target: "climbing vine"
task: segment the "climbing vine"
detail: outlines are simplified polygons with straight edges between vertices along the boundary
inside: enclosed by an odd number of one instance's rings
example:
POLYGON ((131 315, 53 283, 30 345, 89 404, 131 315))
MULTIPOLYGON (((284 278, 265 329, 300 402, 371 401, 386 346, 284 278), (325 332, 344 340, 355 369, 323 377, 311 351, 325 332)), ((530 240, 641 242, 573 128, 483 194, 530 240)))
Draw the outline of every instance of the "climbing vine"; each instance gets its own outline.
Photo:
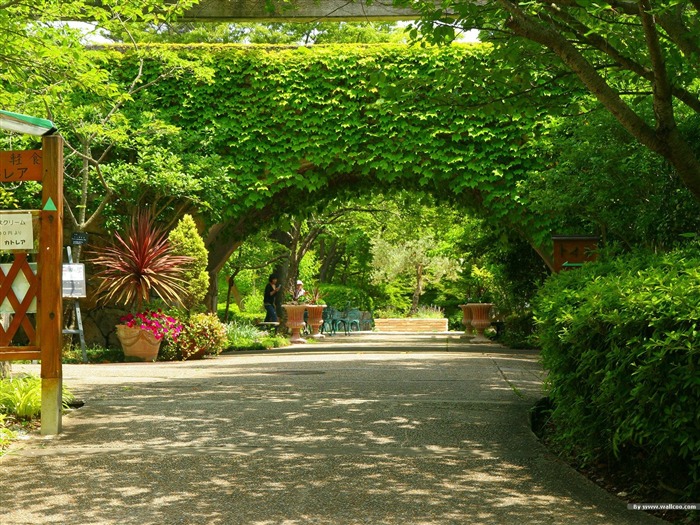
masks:
MULTIPOLYGON (((211 223, 222 223, 268 205, 272 200, 293 194, 310 195, 321 192, 340 177, 375 184, 420 187, 442 196, 460 200, 502 220, 510 217, 522 224, 522 214, 516 192, 517 182, 542 162, 535 154, 533 138, 545 130, 536 99, 525 111, 514 105, 503 105, 503 89, 485 89, 484 77, 499 64, 492 62, 487 45, 454 46, 442 49, 384 45, 295 47, 195 45, 170 47, 189 60, 196 59, 213 70, 211 80, 166 79, 139 93, 128 109, 135 114, 154 111, 159 119, 180 127, 177 148, 186 170, 200 180, 211 223)), ((132 78, 136 60, 129 51, 109 54, 113 70, 127 79, 132 78)), ((160 73, 156 57, 147 64, 144 82, 160 73)))

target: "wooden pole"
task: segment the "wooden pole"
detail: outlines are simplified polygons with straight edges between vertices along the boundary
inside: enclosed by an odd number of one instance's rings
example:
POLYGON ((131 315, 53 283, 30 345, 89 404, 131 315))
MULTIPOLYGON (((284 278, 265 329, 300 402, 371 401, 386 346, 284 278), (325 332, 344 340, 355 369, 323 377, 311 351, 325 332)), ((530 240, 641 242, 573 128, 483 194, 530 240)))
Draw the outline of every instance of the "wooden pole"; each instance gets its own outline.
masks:
POLYGON ((37 301, 37 343, 41 350, 42 405, 41 408, 41 435, 59 434, 62 429, 62 368, 61 355, 63 334, 62 307, 63 195, 63 140, 58 134, 42 138, 43 178, 42 207, 40 214, 40 229, 39 252, 37 257, 39 278, 39 293, 37 301))

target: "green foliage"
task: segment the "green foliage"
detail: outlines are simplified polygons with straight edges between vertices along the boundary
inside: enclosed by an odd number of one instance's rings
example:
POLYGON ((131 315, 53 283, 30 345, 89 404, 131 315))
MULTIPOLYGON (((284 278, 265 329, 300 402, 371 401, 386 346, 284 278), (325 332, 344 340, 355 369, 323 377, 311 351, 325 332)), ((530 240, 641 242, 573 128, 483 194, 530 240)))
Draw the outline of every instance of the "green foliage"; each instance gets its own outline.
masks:
POLYGON ((582 269, 563 273, 551 278, 538 295, 534 310, 543 363, 547 370, 550 396, 555 405, 553 415, 558 441, 585 462, 615 459, 638 470, 638 475, 655 484, 654 477, 683 492, 686 501, 695 501, 700 495, 700 432, 700 380, 698 374, 700 363, 700 326, 700 249, 693 247, 666 255, 633 255, 607 262, 586 264, 582 269))
MULTIPOLYGON (((552 82, 568 84, 574 89, 586 88, 612 114, 637 141, 657 154, 664 156, 675 168, 696 199, 700 200, 700 158, 693 137, 683 133, 681 124, 690 115, 697 116, 700 110, 697 88, 700 26, 696 23, 700 9, 694 1, 663 1, 650 5, 634 6, 618 0, 602 3, 587 1, 559 2, 553 10, 550 4, 525 1, 503 2, 492 0, 477 3, 466 0, 447 0, 436 6, 432 0, 394 0, 393 4, 420 10, 421 18, 410 30, 412 38, 419 38, 419 31, 429 42, 450 43, 458 31, 481 27, 480 39, 494 43, 494 55, 500 55, 504 68, 486 78, 495 100, 506 106, 528 104, 540 87, 552 82), (499 91, 504 84, 518 96, 504 98, 499 91)), ((567 108, 569 114, 584 113, 595 105, 582 99, 580 105, 567 108)), ((542 110, 552 109, 555 104, 547 104, 544 96, 542 110)))
MULTIPOLYGON (((87 363, 105 363, 122 362, 124 359, 123 351, 120 349, 110 349, 97 345, 86 347, 87 363)), ((62 351, 62 362, 65 364, 83 364, 83 359, 82 350, 79 344, 65 345, 62 351)))
POLYGON ((227 349, 236 350, 248 350, 278 348, 290 345, 288 338, 278 335, 272 335, 267 332, 258 329, 248 321, 238 320, 226 324, 227 349))
POLYGON ((411 317, 415 318, 434 319, 440 319, 445 317, 445 312, 441 307, 435 306, 429 306, 421 305, 417 310, 411 317))
MULTIPOLYGON (((700 229, 700 205, 683 185, 678 176, 668 164, 636 142, 609 114, 598 111, 581 116, 555 119, 550 123, 551 131, 542 137, 539 143, 543 156, 556 159, 544 169, 532 173, 518 186, 524 203, 534 213, 552 216, 552 231, 557 233, 600 234, 606 243, 615 242, 628 249, 633 246, 668 250, 679 241, 679 234, 700 229)), ((698 122, 689 121, 685 133, 698 135, 698 122)))
POLYGON ((23 419, 30 419, 39 416, 41 409, 41 379, 36 376, 20 376, 3 380, 0 383, 0 412, 13 415, 18 418, 23 419))
POLYGON ((192 216, 185 214, 174 229, 169 234, 168 238, 173 255, 190 257, 191 261, 183 270, 182 278, 185 283, 184 287, 188 293, 188 297, 184 301, 185 308, 191 308, 201 303, 209 287, 209 276, 207 271, 208 253, 203 240, 199 234, 192 216))
POLYGON ((225 347, 227 339, 226 329, 215 314, 199 313, 195 313, 190 316, 185 323, 184 328, 178 337, 177 342, 177 346, 184 360, 196 357, 201 357, 204 355, 210 355, 215 356, 221 353, 225 347))
POLYGON ((14 431, 6 426, 6 415, 1 413, 0 414, 0 457, 3 451, 17 436, 17 432, 14 431))
POLYGON ((143 31, 131 30, 127 36, 112 32, 111 37, 128 41, 132 38, 139 42, 184 43, 188 44, 205 43, 225 43, 308 45, 326 43, 353 43, 399 42, 403 40, 403 29, 394 23, 368 21, 370 22, 319 22, 297 23, 230 23, 214 24, 210 22, 179 22, 146 27, 143 31))
POLYGON ((515 348, 526 349, 535 347, 535 325, 532 312, 528 310, 527 311, 513 312, 505 316, 503 320, 503 333, 497 338, 497 342, 511 348, 515 348))
MULTIPOLYGON (((184 60, 197 58, 215 70, 213 82, 188 82, 166 79, 135 95, 128 114, 154 110, 160 121, 178 124, 181 139, 177 144, 186 172, 195 170, 201 183, 200 200, 209 204, 214 223, 267 206, 276 194, 307 196, 320 191, 341 174, 392 184, 397 179, 447 195, 460 195, 473 201, 473 191, 496 192, 493 197, 479 202, 502 215, 513 208, 506 189, 525 174, 527 167, 540 162, 522 135, 539 127, 535 116, 485 113, 476 105, 458 104, 452 93, 466 93, 477 100, 482 92, 472 89, 471 79, 498 65, 489 60, 487 47, 457 46, 444 50, 410 48, 403 46, 319 46, 309 49, 215 46, 190 46, 177 51, 184 60), (456 85, 442 83, 446 71, 460 72, 464 80, 456 85)), ((134 66, 133 55, 109 55, 115 72, 131 79, 134 66)), ((157 76, 164 66, 155 58, 148 61, 143 81, 157 76)))
POLYGON ((328 284, 323 284, 319 286, 321 296, 326 304, 340 310, 350 307, 354 307, 366 311, 373 311, 373 301, 366 291, 356 288, 348 287, 340 285, 328 284))
MULTIPOLYGON (((30 419, 38 417, 41 411, 41 378, 33 375, 21 375, 0 380, 0 413, 11 415, 19 419, 30 419)), ((73 399, 73 395, 64 387, 63 392, 63 400, 64 408, 73 399)))

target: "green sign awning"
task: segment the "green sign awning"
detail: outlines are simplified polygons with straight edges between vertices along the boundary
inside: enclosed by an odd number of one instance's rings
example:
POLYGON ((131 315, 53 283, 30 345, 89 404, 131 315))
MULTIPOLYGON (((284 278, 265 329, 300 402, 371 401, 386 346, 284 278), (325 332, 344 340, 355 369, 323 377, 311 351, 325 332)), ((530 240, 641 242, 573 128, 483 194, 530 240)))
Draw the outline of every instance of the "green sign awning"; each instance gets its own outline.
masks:
POLYGON ((3 129, 36 136, 50 135, 57 131, 52 121, 45 119, 24 115, 7 111, 0 110, 0 129, 3 129))

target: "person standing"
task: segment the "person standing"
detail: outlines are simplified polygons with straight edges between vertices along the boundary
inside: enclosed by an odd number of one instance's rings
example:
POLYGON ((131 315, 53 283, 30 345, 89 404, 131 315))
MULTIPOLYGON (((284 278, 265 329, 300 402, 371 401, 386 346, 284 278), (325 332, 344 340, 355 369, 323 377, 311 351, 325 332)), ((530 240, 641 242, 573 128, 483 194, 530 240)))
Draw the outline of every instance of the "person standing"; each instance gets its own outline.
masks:
POLYGON ((275 297, 282 286, 277 284, 278 278, 274 275, 270 275, 268 283, 265 288, 263 301, 266 312, 265 322, 278 322, 278 319, 275 306, 275 297))

